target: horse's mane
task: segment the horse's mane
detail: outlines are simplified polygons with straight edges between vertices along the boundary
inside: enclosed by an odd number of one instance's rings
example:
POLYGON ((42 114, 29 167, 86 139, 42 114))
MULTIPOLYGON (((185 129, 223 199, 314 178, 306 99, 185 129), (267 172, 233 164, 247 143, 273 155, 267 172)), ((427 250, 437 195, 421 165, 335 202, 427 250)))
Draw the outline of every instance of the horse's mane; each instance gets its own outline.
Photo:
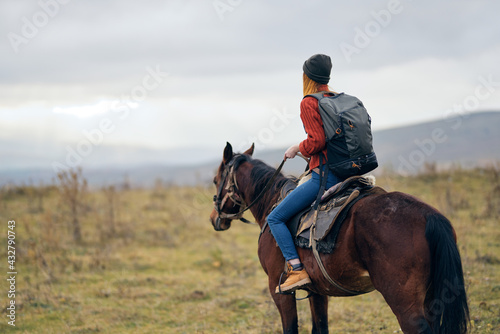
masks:
MULTIPOLYGON (((247 160, 253 167, 250 174, 250 179, 254 189, 252 198, 256 198, 264 189, 276 171, 277 170, 258 159, 254 159, 247 155, 247 160)), ((271 186, 256 205, 258 218, 263 218, 269 214, 272 206, 277 202, 280 191, 286 182, 290 180, 290 179, 286 177, 280 172, 276 177, 271 186)))
MULTIPOLYGON (((264 188, 273 175, 275 173, 276 169, 268 165, 262 161, 257 159, 250 159, 248 160, 253 166, 250 177, 252 182, 254 186, 254 194, 259 194, 264 188)), ((283 187, 283 186, 289 179, 280 172, 277 176, 271 187, 269 191, 270 193, 274 193, 283 187)))
MULTIPOLYGON (((250 182, 253 188, 253 192, 250 196, 250 200, 255 199, 264 189, 274 174, 276 169, 268 165, 259 159, 255 159, 246 154, 236 154, 233 159, 233 164, 234 170, 237 170, 242 164, 246 162, 250 163, 253 167, 250 174, 250 182)), ((263 218, 269 214, 272 205, 276 203, 281 189, 287 181, 291 180, 295 182, 297 181, 295 177, 286 177, 280 172, 275 179, 270 187, 259 201, 254 205, 257 209, 259 217, 263 218)), ((219 168, 219 173, 224 168, 222 162, 219 168)))

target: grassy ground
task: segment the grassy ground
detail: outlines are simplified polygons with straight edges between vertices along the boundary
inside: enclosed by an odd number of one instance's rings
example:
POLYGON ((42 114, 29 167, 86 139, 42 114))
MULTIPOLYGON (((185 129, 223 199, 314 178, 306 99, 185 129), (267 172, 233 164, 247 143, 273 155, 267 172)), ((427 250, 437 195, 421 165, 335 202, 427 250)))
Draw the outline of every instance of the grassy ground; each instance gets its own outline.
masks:
MULTIPOLYGON (((165 187, 149 190, 124 190, 117 192, 91 191, 82 198, 78 214, 82 228, 82 242, 74 242, 70 223, 72 217, 56 188, 39 189, 27 187, 3 192, 0 204, 0 243, 2 248, 0 271, 7 277, 7 221, 16 220, 16 327, 7 325, 8 287, 5 278, 0 282, 2 312, 0 332, 39 333, 280 333, 281 327, 278 313, 267 291, 267 279, 259 264, 257 253, 258 227, 235 222, 229 231, 215 232, 208 220, 214 189, 165 187)), ((457 232, 463 261, 470 304, 473 333, 500 333, 500 233, 498 221, 500 214, 500 183, 498 170, 485 170, 430 173, 416 177, 379 177, 378 184, 389 190, 403 191, 416 196, 441 210, 452 222, 457 232)), ((396 319, 378 291, 358 297, 330 299, 329 319, 331 333, 398 333, 399 329, 396 319)), ((299 303, 300 333, 309 333, 311 328, 307 300, 299 303)))

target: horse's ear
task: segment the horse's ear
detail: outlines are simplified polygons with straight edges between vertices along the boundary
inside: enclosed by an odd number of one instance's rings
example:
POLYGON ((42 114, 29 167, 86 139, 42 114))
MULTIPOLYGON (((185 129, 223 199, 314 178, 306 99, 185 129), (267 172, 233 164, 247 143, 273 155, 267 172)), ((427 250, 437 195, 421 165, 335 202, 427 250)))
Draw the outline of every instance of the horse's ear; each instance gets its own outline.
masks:
POLYGON ((224 150, 223 155, 223 163, 226 164, 232 159, 233 155, 233 150, 231 145, 228 141, 227 144, 224 150))
POLYGON ((254 143, 252 143, 251 147, 243 153, 250 156, 254 155, 253 154, 254 150, 254 143))

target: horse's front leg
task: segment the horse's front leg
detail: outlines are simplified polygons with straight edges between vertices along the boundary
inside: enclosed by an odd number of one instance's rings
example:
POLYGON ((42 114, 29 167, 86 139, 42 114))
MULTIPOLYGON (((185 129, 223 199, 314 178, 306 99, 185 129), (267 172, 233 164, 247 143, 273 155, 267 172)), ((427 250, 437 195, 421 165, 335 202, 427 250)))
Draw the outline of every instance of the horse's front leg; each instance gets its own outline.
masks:
POLYGON ((319 334, 326 334, 329 332, 328 327, 328 297, 316 294, 312 294, 309 299, 310 306, 312 318, 312 333, 314 334, 318 333, 319 334))
POLYGON ((298 333, 298 319, 295 295, 275 294, 275 288, 279 285, 281 275, 284 269, 285 261, 280 250, 277 245, 271 233, 270 234, 268 229, 267 232, 263 233, 259 242, 258 254, 262 267, 268 276, 269 291, 281 316, 283 333, 298 333))
POLYGON ((298 334, 298 317, 297 312, 295 295, 276 294, 275 291, 277 285, 277 281, 269 279, 269 289, 272 297, 279 311, 281 317, 282 323, 283 333, 290 334, 298 334))

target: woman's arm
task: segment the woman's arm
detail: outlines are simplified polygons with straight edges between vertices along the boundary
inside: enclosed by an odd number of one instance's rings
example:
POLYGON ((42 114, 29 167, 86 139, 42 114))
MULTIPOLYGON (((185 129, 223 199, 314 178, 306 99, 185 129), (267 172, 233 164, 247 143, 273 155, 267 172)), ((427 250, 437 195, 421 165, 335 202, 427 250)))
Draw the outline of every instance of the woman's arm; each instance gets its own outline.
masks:
POLYGON ((307 97, 302 100, 300 107, 300 116, 307 134, 307 138, 299 144, 299 151, 306 157, 310 157, 318 153, 324 149, 326 144, 326 139, 322 120, 318 108, 318 101, 313 97, 307 97))

